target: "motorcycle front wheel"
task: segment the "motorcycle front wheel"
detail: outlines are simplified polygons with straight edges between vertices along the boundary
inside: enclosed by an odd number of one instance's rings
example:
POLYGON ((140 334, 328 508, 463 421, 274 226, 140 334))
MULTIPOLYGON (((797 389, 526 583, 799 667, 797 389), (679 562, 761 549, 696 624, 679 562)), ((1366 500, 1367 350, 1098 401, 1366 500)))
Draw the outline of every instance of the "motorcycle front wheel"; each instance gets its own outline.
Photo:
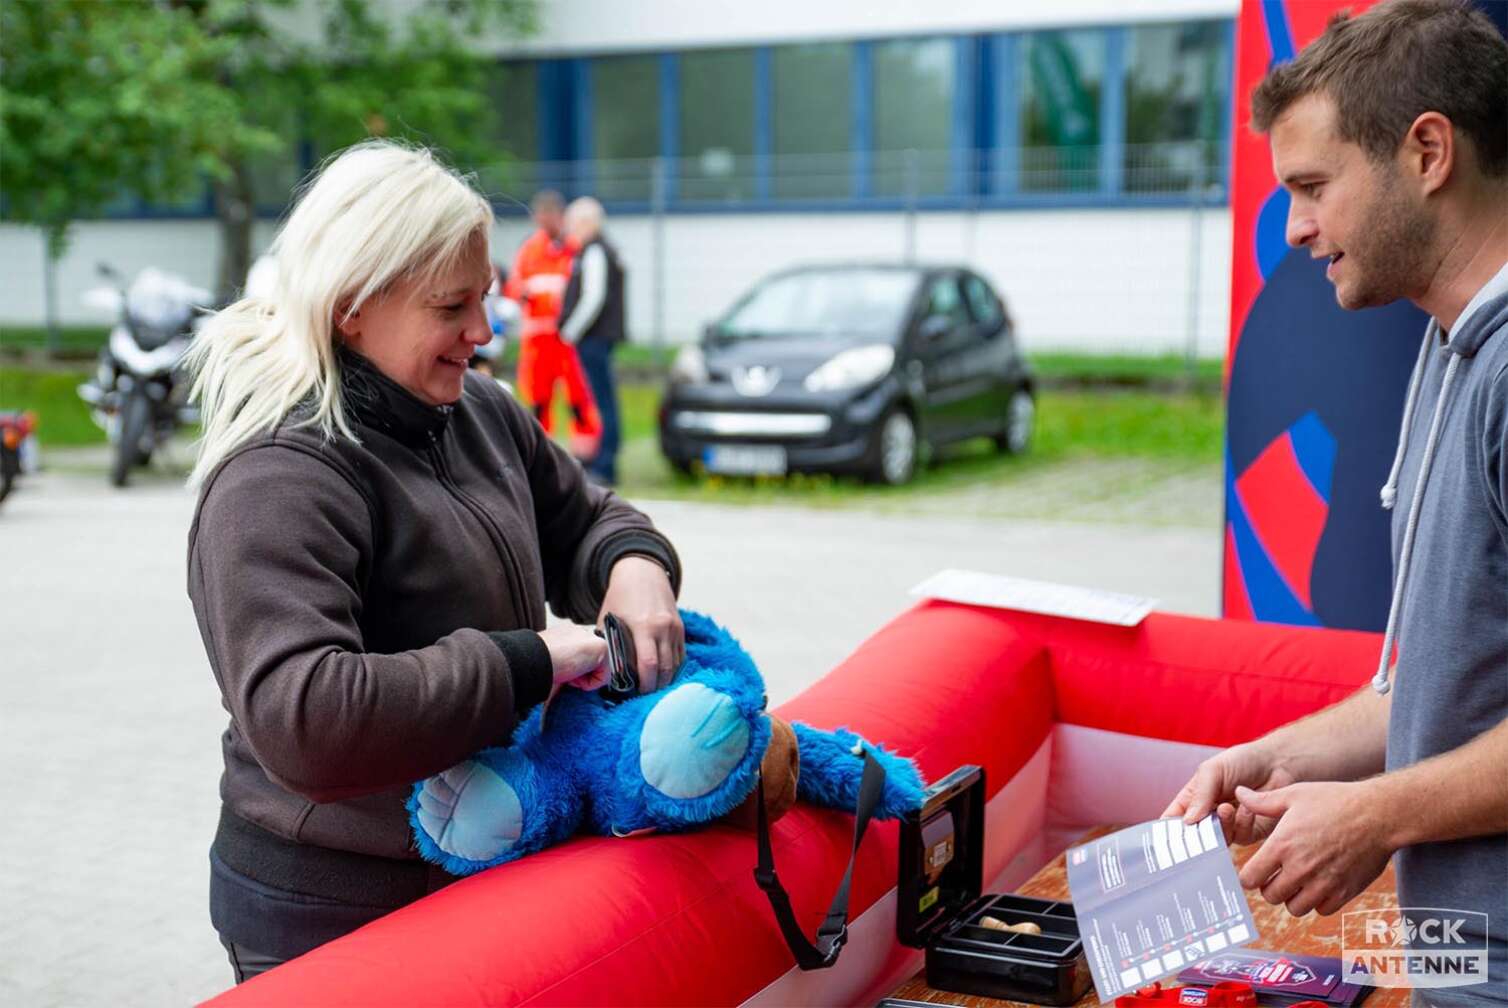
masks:
POLYGON ((141 456, 141 444, 151 421, 151 404, 145 395, 137 393, 129 396, 123 407, 119 430, 119 436, 115 444, 110 473, 111 484, 116 487, 124 487, 127 483, 130 469, 141 456))

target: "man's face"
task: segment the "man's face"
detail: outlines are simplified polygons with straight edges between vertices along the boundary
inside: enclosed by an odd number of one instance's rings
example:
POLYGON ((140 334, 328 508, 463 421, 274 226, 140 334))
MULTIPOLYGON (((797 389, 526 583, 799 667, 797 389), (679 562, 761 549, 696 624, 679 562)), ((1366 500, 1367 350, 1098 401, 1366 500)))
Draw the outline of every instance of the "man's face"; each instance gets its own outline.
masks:
POLYGON ((564 220, 564 227, 566 238, 578 247, 582 247, 596 237, 597 229, 594 222, 586 214, 566 213, 564 220))
POLYGON ((557 240, 561 237, 563 225, 563 209, 558 205, 552 202, 543 202, 533 207, 533 218, 537 226, 543 230, 552 238, 557 240))
POLYGON ((1335 126, 1336 110, 1332 99, 1320 93, 1301 97, 1272 124, 1270 140, 1275 175, 1292 197, 1286 230, 1287 243, 1308 248, 1313 257, 1330 259, 1325 276, 1334 284, 1338 303, 1347 310, 1375 306, 1422 293, 1428 287, 1427 263, 1435 223, 1416 194, 1406 186, 1399 165, 1391 160, 1382 164, 1369 159, 1359 144, 1339 138, 1335 126))

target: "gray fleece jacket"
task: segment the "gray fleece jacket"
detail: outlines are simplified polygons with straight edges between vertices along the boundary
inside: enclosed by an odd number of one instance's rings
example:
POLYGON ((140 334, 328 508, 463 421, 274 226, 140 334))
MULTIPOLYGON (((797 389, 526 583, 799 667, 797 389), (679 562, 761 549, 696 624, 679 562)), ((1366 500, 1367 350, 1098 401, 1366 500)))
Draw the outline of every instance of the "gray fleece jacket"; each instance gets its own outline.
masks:
MULTIPOLYGON (((189 540, 188 591, 230 722, 225 737, 221 795, 229 812, 273 836, 298 844, 393 859, 416 859, 403 804, 413 782, 452 766, 482 747, 505 744, 519 718, 550 689, 549 655, 535 631, 545 627, 547 597, 557 612, 583 622, 595 621, 612 564, 625 554, 645 554, 663 563, 678 587, 679 567, 674 550, 647 518, 620 498, 587 482, 580 466, 545 436, 529 413, 488 378, 468 374, 462 399, 453 407, 429 408, 355 355, 343 354, 343 389, 361 444, 286 425, 237 449, 204 483, 189 540)), ((252 852, 233 866, 261 882, 292 887, 288 879, 268 877, 252 852)))
MULTIPOLYGON (((1396 639, 1397 652, 1387 749, 1387 770, 1395 770, 1461 747, 1508 718, 1508 270, 1506 266, 1473 300, 1448 336, 1431 320, 1411 384, 1395 468, 1383 493, 1384 505, 1393 504, 1394 599, 1376 687, 1385 691, 1389 646, 1396 639)), ((1429 1003, 1441 1005, 1508 1003, 1508 822, 1498 832, 1488 836, 1407 847, 1396 855, 1400 906, 1472 911, 1487 918, 1469 917, 1462 937, 1489 948, 1490 982, 1419 992, 1429 1003)), ((1427 819, 1431 811, 1424 806, 1416 814, 1427 819)))

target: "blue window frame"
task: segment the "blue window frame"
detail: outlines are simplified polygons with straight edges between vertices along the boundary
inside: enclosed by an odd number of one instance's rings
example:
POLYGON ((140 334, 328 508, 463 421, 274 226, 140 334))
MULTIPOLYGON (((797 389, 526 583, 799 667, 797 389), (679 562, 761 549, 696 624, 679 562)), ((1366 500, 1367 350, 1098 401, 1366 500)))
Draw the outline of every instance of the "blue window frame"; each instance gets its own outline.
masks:
MULTIPOLYGON (((665 208, 679 213, 742 210, 893 210, 913 204, 925 208, 1138 205, 1185 205, 1191 194, 1178 184, 1150 185, 1129 147, 1144 141, 1145 129, 1130 117, 1145 110, 1131 107, 1147 43, 1161 28, 1219 43, 1219 134, 1205 175, 1217 188, 1226 182, 1234 21, 1082 26, 1017 32, 800 43, 656 55, 659 87, 656 109, 665 208), (711 60, 731 60, 723 85, 732 111, 729 139, 717 145, 708 139, 708 111, 686 95, 687 76, 700 91, 711 60), (828 96, 825 106, 809 99, 814 94, 828 96)), ((650 180, 637 184, 635 199, 615 199, 593 167, 594 100, 584 81, 609 57, 580 58, 569 116, 577 139, 571 152, 573 191, 601 191, 618 212, 650 210, 650 180)))
MULTIPOLYGON (((529 106, 505 131, 518 150, 514 167, 483 176, 488 185, 523 200, 537 188, 557 188, 569 196, 592 192, 617 212, 764 210, 892 210, 913 205, 925 208, 1139 205, 1187 205, 1200 181, 1206 201, 1222 199, 1228 178, 1235 21, 1226 19, 933 36, 794 43, 717 50, 547 58, 503 63, 492 78, 529 106), (519 128, 532 131, 533 143, 517 137, 519 128)), ((111 217, 211 216, 214 207, 208 190, 202 198, 174 207, 151 207, 124 199, 111 217)), ((312 150, 303 143, 295 167, 263 166, 269 180, 300 177, 312 167, 312 150)), ((284 208, 264 196, 258 213, 273 216, 284 208)), ((499 212, 522 212, 503 200, 499 212)))

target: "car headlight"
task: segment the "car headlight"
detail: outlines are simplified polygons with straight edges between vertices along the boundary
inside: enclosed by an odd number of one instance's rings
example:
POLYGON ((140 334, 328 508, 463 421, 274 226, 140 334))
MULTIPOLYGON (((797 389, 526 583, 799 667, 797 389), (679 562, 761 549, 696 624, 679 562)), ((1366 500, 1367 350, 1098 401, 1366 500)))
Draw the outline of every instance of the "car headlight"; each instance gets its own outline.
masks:
POLYGON ((836 391, 866 385, 884 376, 894 365, 895 352, 893 347, 881 344, 861 347, 844 351, 831 358, 808 375, 804 382, 805 389, 812 392, 836 391))
POLYGON ((691 344, 682 347, 675 357, 670 370, 670 381, 674 384, 698 384, 707 382, 709 378, 705 357, 699 345, 691 344))

